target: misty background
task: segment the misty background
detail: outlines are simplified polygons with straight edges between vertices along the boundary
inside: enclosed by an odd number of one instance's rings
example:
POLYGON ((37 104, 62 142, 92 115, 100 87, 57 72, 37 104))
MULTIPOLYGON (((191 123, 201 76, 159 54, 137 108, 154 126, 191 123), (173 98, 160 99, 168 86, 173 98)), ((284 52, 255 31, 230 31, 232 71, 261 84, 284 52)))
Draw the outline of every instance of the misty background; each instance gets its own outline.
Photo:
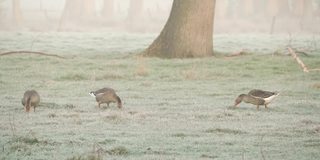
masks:
MULTIPOLYGON (((52 1, 50 0, 0 0, 0 30, 5 31, 37 31, 41 32, 50 31, 79 31, 83 32, 90 31, 119 31, 143 33, 159 33, 163 27, 170 13, 172 2, 174 0, 154 0, 150 1, 142 0, 59 0, 52 1)), ((286 1, 272 0, 216 0, 216 6, 214 28, 215 33, 266 33, 271 34, 282 33, 286 34, 299 33, 318 34, 320 25, 320 0, 290 0, 286 1)))

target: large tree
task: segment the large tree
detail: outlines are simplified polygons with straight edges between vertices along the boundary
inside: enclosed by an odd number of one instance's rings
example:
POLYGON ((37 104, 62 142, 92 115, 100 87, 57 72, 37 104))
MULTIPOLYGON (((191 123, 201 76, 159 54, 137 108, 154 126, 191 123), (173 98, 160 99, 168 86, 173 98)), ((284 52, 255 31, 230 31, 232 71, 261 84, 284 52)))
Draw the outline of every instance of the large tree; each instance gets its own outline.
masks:
POLYGON ((160 34, 150 46, 146 49, 145 54, 147 56, 153 56, 165 58, 178 58, 201 57, 207 57, 213 55, 213 32, 214 16, 215 0, 174 0, 173 3, 170 15, 163 29, 160 34))
POLYGON ((65 3, 64 8, 62 14, 60 18, 59 26, 59 30, 62 28, 65 23, 81 24, 91 22, 94 17, 95 19, 95 0, 65 0, 65 3))

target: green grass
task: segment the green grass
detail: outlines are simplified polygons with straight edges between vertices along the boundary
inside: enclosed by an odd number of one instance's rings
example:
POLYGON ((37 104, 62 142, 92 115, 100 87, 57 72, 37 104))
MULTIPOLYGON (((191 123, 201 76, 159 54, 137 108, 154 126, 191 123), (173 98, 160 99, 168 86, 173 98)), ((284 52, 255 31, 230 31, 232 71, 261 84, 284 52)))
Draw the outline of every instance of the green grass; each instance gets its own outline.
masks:
MULTIPOLYGON (((219 35, 215 37, 216 49, 222 52, 216 57, 201 59, 173 59, 143 58, 136 55, 151 42, 155 35, 141 35, 97 33, 44 33, 38 38, 32 49, 74 58, 63 59, 32 55, 13 55, 0 57, 0 148, 0 159, 264 159, 307 159, 319 159, 320 155, 320 98, 320 72, 304 73, 291 56, 272 54, 276 50, 286 45, 286 37, 271 37, 267 35, 248 35, 249 39, 244 35, 235 36, 219 35), (254 88, 282 92, 267 109, 262 108, 258 111, 254 105, 241 103, 238 109, 231 107, 239 94, 245 93, 254 88), (106 86, 114 88, 123 101, 123 109, 119 110, 115 104, 99 109, 94 99, 87 93, 106 86), (41 97, 41 103, 35 112, 25 113, 20 102, 24 91, 31 88, 37 90, 41 97), (249 54, 237 57, 227 58, 221 53, 229 54, 243 47, 249 49, 249 54)), ((5 33, 0 36, 0 52, 11 50, 28 50, 34 33, 5 33)), ((312 48, 311 56, 301 58, 309 68, 320 68, 320 48, 312 48)), ((297 38, 293 41, 300 47, 310 47, 306 37, 297 38)))

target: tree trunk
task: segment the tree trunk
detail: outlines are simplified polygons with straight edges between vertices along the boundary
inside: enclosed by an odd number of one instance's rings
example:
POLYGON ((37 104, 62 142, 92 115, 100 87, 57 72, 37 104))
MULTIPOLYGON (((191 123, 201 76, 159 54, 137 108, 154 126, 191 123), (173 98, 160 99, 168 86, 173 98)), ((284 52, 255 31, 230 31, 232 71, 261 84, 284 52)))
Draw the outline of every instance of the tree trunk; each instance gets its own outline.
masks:
POLYGON ((13 13, 13 21, 16 26, 20 26, 22 22, 23 18, 22 19, 22 14, 20 4, 20 0, 14 0, 12 1, 13 13))
POLYGON ((260 18, 266 15, 265 10, 266 12, 266 1, 264 0, 255 0, 254 3, 254 10, 255 16, 260 18))
POLYGON ((267 14, 269 17, 280 16, 288 16, 290 12, 289 5, 289 1, 287 0, 268 0, 267 3, 267 14))
POLYGON ((266 10, 268 17, 274 17, 278 14, 279 10, 279 3, 278 5, 279 1, 278 3, 279 0, 267 0, 267 5, 266 10))
POLYGON ((59 23, 59 29, 60 31, 67 22, 73 24, 82 24, 86 23, 91 22, 96 15, 95 12, 95 0, 65 0, 65 3, 62 15, 61 15, 59 23))
POLYGON ((102 17, 103 17, 105 21, 113 21, 114 19, 114 11, 115 13, 114 6, 115 8, 114 4, 114 0, 104 0, 102 12, 102 17))
POLYGON ((130 4, 128 13, 127 17, 127 21, 132 22, 134 22, 140 19, 141 19, 143 11, 143 0, 130 0, 130 4))
POLYGON ((293 3, 293 12, 295 16, 306 18, 310 18, 312 15, 312 9, 313 11, 312 4, 312 0, 294 0, 293 3))
POLYGON ((82 9, 82 20, 88 22, 89 20, 89 23, 92 18, 95 18, 95 0, 82 0, 80 5, 82 9))
POLYGON ((61 30, 65 24, 66 22, 73 23, 79 22, 79 18, 78 20, 77 15, 79 16, 81 12, 81 7, 79 5, 80 0, 65 0, 65 3, 63 11, 60 18, 59 25, 59 30, 61 30))
POLYGON ((213 55, 213 30, 214 16, 215 0, 203 0, 199 1, 191 0, 174 0, 173 3, 171 12, 166 24, 160 34, 152 44, 146 49, 145 54, 147 56, 153 56, 165 58, 176 58, 207 57, 213 55))
POLYGON ((283 16, 286 17, 290 15, 290 8, 289 1, 287 0, 280 0, 279 3, 279 16, 283 16))
POLYGON ((242 3, 244 3, 242 6, 243 9, 242 14, 244 16, 252 16, 254 12, 254 0, 242 0, 242 3))

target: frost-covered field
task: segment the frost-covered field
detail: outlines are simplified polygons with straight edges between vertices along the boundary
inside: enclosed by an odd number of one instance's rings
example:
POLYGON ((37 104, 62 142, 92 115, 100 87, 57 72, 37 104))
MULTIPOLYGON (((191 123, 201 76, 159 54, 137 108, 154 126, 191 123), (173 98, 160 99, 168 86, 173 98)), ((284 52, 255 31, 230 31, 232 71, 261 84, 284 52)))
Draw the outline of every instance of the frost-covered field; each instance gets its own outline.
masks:
POLYGON ((303 73, 292 57, 285 55, 285 47, 290 43, 293 47, 307 52, 310 56, 299 56, 309 68, 320 68, 320 35, 305 36, 235 35, 215 35, 215 48, 219 53, 216 57, 201 59, 176 59, 170 60, 154 58, 143 58, 137 55, 153 41, 155 34, 102 33, 15 33, 1 32, 0 37, 0 53, 15 50, 40 51, 67 57, 66 59, 26 54, 2 56, 0 60, 0 159, 169 159, 316 159, 320 159, 320 72, 303 73), (258 111, 255 106, 248 104, 241 104, 239 108, 231 107, 238 94, 247 92, 254 88, 280 91, 281 95, 266 109, 262 108, 258 111), (98 109, 95 100, 87 93, 106 86, 114 88, 122 99, 124 108, 120 111, 114 103, 108 108, 98 109), (20 101, 25 90, 35 88, 41 96, 41 103, 36 112, 25 113, 20 101), (249 54, 236 57, 225 57, 223 55, 241 51, 243 49, 249 54))

